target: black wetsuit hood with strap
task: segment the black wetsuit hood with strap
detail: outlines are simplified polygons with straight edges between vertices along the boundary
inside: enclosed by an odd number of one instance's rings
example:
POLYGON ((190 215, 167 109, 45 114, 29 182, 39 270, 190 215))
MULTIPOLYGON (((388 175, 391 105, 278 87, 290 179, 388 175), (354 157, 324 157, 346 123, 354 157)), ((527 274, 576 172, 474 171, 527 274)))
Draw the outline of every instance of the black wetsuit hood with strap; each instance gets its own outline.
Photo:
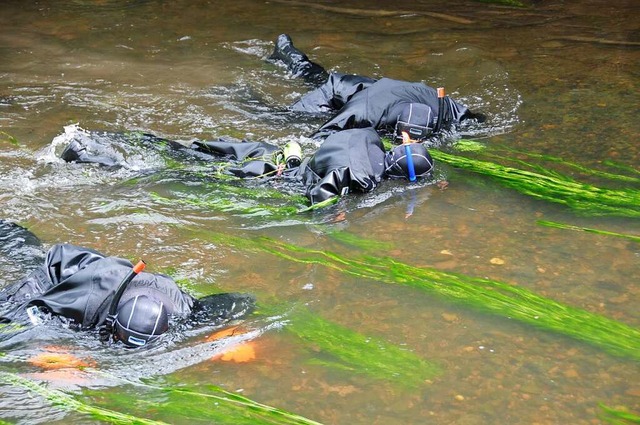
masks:
MULTIPOLYGON (((47 254, 44 266, 36 270, 25 279, 6 291, 11 293, 10 301, 23 303, 4 315, 5 320, 24 317, 21 313, 28 307, 33 305, 42 307, 54 314, 69 318, 82 329, 90 329, 101 325, 106 319, 111 301, 119 285, 131 269, 133 265, 127 260, 115 257, 106 257, 96 251, 67 244, 59 244, 52 247, 47 254)), ((145 295, 163 303, 170 315, 189 315, 195 300, 189 295, 181 291, 175 282, 167 276, 142 272, 129 284, 120 301, 120 305, 137 295, 145 295)))

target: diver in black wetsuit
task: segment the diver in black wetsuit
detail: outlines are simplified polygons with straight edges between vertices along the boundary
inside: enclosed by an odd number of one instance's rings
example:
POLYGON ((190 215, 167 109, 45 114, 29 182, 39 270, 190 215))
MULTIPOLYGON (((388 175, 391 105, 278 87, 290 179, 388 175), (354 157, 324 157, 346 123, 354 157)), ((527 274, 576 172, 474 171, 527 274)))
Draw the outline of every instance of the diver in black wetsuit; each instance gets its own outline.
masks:
POLYGON ((418 134, 413 139, 420 140, 467 119, 476 119, 484 122, 484 115, 472 112, 465 106, 444 95, 444 90, 437 90, 420 83, 414 83, 384 78, 377 80, 362 76, 337 73, 329 73, 321 66, 313 62, 302 52, 296 48, 288 35, 282 33, 275 42, 275 49, 269 60, 282 61, 294 75, 303 79, 316 87, 291 106, 291 110, 315 113, 331 112, 335 115, 311 136, 315 138, 322 138, 332 133, 351 128, 372 127, 381 132, 395 135, 396 139, 401 140, 402 136, 396 125, 399 117, 409 104, 420 105, 421 112, 427 116, 427 122, 422 135, 418 134))
MULTIPOLYGON (((308 198, 313 204, 351 192, 368 192, 376 188, 383 178, 405 178, 411 180, 432 175, 433 161, 426 148, 420 143, 406 143, 386 152, 377 132, 371 128, 355 128, 330 134, 314 154, 304 159, 299 151, 294 164, 280 147, 264 142, 218 140, 193 142, 190 147, 148 134, 134 136, 137 147, 144 147, 148 149, 163 149, 165 153, 186 161, 200 160, 211 161, 226 160, 225 171, 237 177, 281 178, 301 183, 308 198)), ((79 129, 61 154, 61 158, 68 162, 94 163, 110 167, 124 165, 123 151, 127 149, 127 133, 88 132, 79 129)))
MULTIPOLYGON (((16 323, 22 325, 38 325, 55 316, 62 318, 72 327, 81 330, 100 329, 102 339, 120 341, 127 347, 140 347, 152 342, 169 329, 170 321, 183 319, 194 323, 220 325, 228 321, 242 317, 252 311, 255 300, 251 295, 232 293, 216 294, 197 299, 182 291, 172 279, 166 275, 141 272, 132 273, 133 265, 127 260, 115 257, 107 257, 97 251, 68 244, 59 244, 53 246, 46 254, 45 262, 20 281, 0 289, 0 323, 16 323), (121 285, 127 277, 132 279, 125 286, 121 285)), ((0 230, 5 235, 20 235, 24 240, 23 246, 40 242, 27 230, 15 224, 0 220, 0 230)), ((6 242, 7 238, 0 237, 0 241, 6 242)))

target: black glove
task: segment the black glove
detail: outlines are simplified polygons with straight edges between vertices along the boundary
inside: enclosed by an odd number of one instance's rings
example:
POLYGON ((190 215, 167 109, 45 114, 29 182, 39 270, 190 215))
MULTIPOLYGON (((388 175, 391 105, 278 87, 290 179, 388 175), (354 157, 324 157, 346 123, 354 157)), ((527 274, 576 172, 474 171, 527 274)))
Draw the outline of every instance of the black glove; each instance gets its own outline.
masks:
POLYGON ((248 294, 234 293, 223 293, 221 294, 215 294, 206 296, 195 301, 189 320, 199 323, 209 323, 215 325, 220 325, 229 321, 242 318, 249 314, 254 310, 256 301, 254 296, 248 294))
POLYGON ((461 118, 461 122, 462 120, 471 119, 476 119, 478 123, 482 123, 486 121, 486 115, 481 113, 474 113, 470 111, 467 111, 461 118))

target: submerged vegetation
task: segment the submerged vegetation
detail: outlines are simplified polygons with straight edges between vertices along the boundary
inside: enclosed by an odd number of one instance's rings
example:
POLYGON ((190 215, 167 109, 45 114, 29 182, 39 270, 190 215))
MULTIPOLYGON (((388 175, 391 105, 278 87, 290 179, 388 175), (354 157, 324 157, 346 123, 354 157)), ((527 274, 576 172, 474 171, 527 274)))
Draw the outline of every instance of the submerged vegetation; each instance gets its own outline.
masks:
POLYGON ((72 396, 62 391, 49 388, 17 374, 6 372, 0 372, 0 381, 5 383, 23 387, 49 400, 53 405, 58 406, 64 409, 86 414, 91 416, 96 419, 114 424, 130 424, 134 423, 144 425, 164 424, 164 422, 155 421, 126 414, 109 409, 92 406, 81 402, 72 396))
POLYGON ((294 205, 270 205, 253 200, 232 198, 227 195, 222 197, 217 191, 213 193, 198 194, 194 193, 192 194, 180 195, 180 198, 170 198, 153 192, 149 195, 157 202, 170 204, 189 205, 219 211, 236 213, 249 216, 258 216, 283 217, 292 215, 297 213, 301 209, 294 205))
POLYGON ((213 385, 206 386, 208 393, 193 391, 181 387, 164 387, 149 384, 126 382, 134 387, 133 395, 120 388, 116 391, 100 390, 87 390, 83 396, 73 396, 63 391, 50 388, 14 373, 0 372, 0 382, 23 387, 47 399, 54 405, 64 409, 86 414, 98 420, 114 424, 141 424, 148 425, 163 424, 167 422, 145 418, 152 410, 153 416, 160 417, 165 416, 169 418, 183 417, 191 421, 205 421, 209 423, 232 424, 282 424, 319 425, 317 422, 289 412, 256 402, 243 396, 228 391, 213 385), (124 406, 130 411, 138 411, 135 415, 120 412, 98 406, 102 404, 124 406), (142 391, 146 393, 144 398, 139 395, 142 391))
POLYGON ((399 386, 416 387, 435 375, 439 372, 438 367, 427 362, 406 349, 402 349, 383 340, 358 333, 345 327, 325 320, 305 308, 299 307, 288 314, 288 322, 284 329, 300 338, 305 346, 314 348, 319 354, 313 362, 320 365, 359 374, 364 374, 377 380, 390 381, 399 386))
POLYGON ((603 405, 601 405, 602 412, 600 416, 602 420, 613 425, 627 425, 640 424, 640 416, 636 415, 625 410, 620 409, 616 409, 603 405))
POLYGON ((351 258, 330 252, 305 248, 264 237, 250 239, 201 230, 193 233, 193 237, 225 245, 230 245, 250 251, 266 252, 294 262, 321 265, 351 275, 384 283, 407 286, 442 297, 450 301, 464 304, 476 309, 530 325, 545 331, 549 331, 574 338, 600 348, 614 355, 640 360, 640 330, 611 319, 577 308, 571 307, 541 296, 521 287, 491 280, 444 272, 431 268, 421 268, 412 266, 387 257, 363 256, 351 258))
MULTIPOLYGON (((578 181, 554 171, 522 161, 517 162, 535 170, 533 171, 511 167, 458 155, 440 150, 432 149, 430 151, 433 158, 454 167, 491 177, 506 186, 535 198, 564 205, 583 215, 592 216, 620 216, 636 218, 640 217, 640 190, 634 189, 612 189, 599 187, 578 181)), ((635 181, 633 177, 620 176, 591 170, 590 174, 602 177, 627 181, 635 181)), ((577 165, 565 162, 568 166, 579 167, 577 165)))
POLYGON ((640 236, 636 236, 627 234, 622 234, 614 232, 583 227, 561 223, 550 221, 542 220, 538 220, 537 224, 544 226, 562 229, 578 231, 616 237, 630 240, 636 242, 640 242, 640 236))
MULTIPOLYGON (((183 418, 190 421, 204 421, 223 424, 319 424, 314 421, 292 413, 257 402, 214 385, 206 385, 204 390, 195 391, 185 387, 183 382, 176 386, 129 381, 92 368, 83 366, 79 371, 88 376, 95 374, 124 383, 116 389, 84 390, 82 394, 76 395, 54 389, 12 372, 0 372, 0 382, 24 388, 45 398, 54 406, 88 415, 100 421, 117 424, 165 424, 161 420, 147 419, 151 411, 153 417, 183 418), (126 413, 100 406, 126 406, 126 413)), ((420 358, 411 352, 374 337, 364 335, 323 319, 304 307, 297 307, 279 317, 287 322, 283 329, 301 340, 303 346, 308 347, 314 355, 310 363, 353 373, 362 374, 376 380, 391 382, 394 386, 414 388, 439 373, 439 368, 420 358)), ((277 308, 266 308, 272 312, 277 308)))
POLYGON ((17 139, 13 136, 3 131, 0 131, 0 142, 7 142, 15 146, 19 146, 19 143, 17 139))

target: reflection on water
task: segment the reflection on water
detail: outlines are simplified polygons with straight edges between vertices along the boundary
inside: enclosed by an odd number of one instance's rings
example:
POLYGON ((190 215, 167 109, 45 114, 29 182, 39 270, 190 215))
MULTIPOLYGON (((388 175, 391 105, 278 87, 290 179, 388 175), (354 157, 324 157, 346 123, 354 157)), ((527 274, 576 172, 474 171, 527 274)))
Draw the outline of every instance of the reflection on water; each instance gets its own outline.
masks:
MULTIPOLYGON (((61 162, 56 156, 69 137, 64 127, 76 123, 89 131, 146 132, 185 144, 226 135, 280 144, 296 140, 308 155, 318 147, 307 137, 327 116, 300 116, 285 109, 309 88, 266 59, 278 34, 286 31, 311 58, 331 70, 444 85, 451 96, 489 115, 486 123, 462 126, 433 144, 447 149, 460 137, 477 139, 487 146, 508 146, 515 160, 532 160, 516 151, 548 155, 598 170, 615 170, 637 177, 640 152, 637 142, 638 61, 637 7, 633 1, 566 4, 527 2, 524 8, 461 2, 340 2, 301 4, 295 1, 251 2, 73 1, 3 2, 0 11, 0 218, 26 224, 47 246, 66 241, 128 258, 145 257, 152 271, 170 270, 192 293, 200 295, 229 290, 254 293, 262 303, 309 304, 321 316, 361 334, 383 339, 441 367, 442 373, 411 392, 348 370, 337 371, 318 363, 327 360, 326 349, 307 345, 268 321, 247 323, 256 332, 244 335, 258 344, 255 361, 240 364, 209 360, 221 347, 187 331, 155 351, 117 355, 88 336, 67 330, 22 332, 1 343, 0 369, 47 380, 27 359, 54 346, 66 346, 80 358, 91 357, 102 371, 119 378, 135 365, 135 379, 158 369, 188 387, 215 385, 325 423, 545 423, 595 423, 601 403, 640 411, 638 364, 545 331, 369 277, 359 279, 316 264, 301 264, 265 252, 257 253, 206 239, 204 232, 211 230, 241 237, 265 236, 307 249, 332 252, 345 257, 390 257, 408 265, 490 279, 523 287, 541 296, 633 326, 640 326, 637 307, 640 246, 632 240, 537 225, 543 220, 637 236, 639 227, 634 219, 576 216, 572 211, 512 191, 491 180, 438 163, 437 184, 386 181, 372 194, 350 196, 324 210, 299 214, 282 211, 303 206, 288 197, 296 192, 282 185, 239 185, 211 177, 211 165, 194 157, 167 158, 160 151, 123 144, 121 153, 128 156, 128 166, 115 169, 61 162)), ((60 410, 16 386, 1 384, 0 418, 23 423, 86 421, 80 414, 60 410)), ((92 383, 56 380, 61 388, 76 391, 99 385, 127 394, 116 379, 91 377, 92 383)), ((21 262, 5 254, 0 260, 0 286, 23 277, 21 262)), ((588 183, 605 187, 612 182, 591 174, 588 183)), ((537 166, 567 172, 541 156, 537 166)), ((176 413, 159 419, 172 423, 182 420, 176 413)))

